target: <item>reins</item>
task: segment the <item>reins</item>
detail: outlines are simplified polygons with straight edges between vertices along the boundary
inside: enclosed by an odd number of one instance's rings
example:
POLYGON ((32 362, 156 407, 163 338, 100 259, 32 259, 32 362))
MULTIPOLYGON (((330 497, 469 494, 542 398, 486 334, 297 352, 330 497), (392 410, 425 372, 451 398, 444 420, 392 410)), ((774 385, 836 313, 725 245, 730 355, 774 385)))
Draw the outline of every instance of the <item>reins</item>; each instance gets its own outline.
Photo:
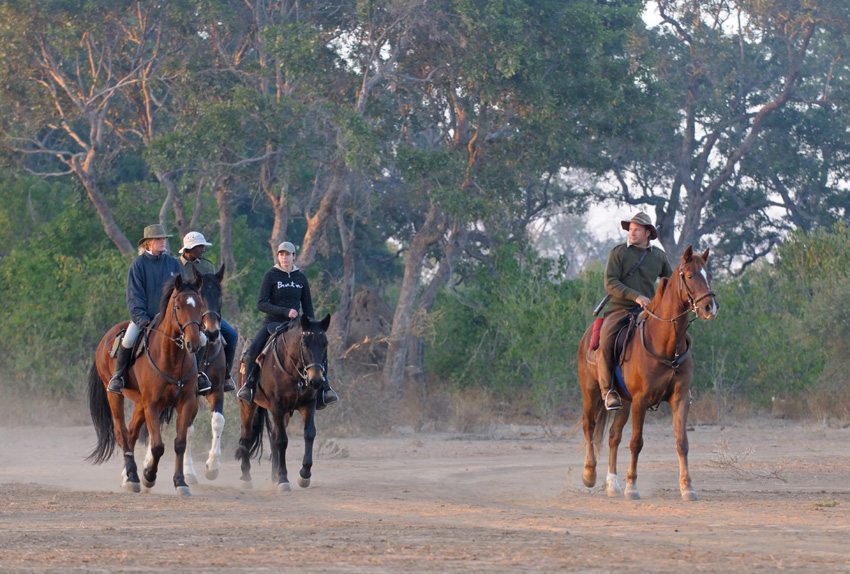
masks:
POLYGON ((191 320, 182 325, 177 316, 177 306, 174 300, 175 294, 170 298, 172 311, 172 316, 180 331, 180 336, 173 337, 163 331, 150 326, 145 330, 145 354, 149 363, 167 383, 175 385, 181 389, 184 385, 183 377, 184 373, 183 364, 186 361, 181 361, 181 369, 179 378, 175 378, 158 367, 150 353, 150 334, 153 332, 157 333, 174 343, 180 351, 185 349, 185 329, 194 324, 198 326, 199 330, 203 328, 200 321, 195 320, 191 320))
MULTIPOLYGON (((295 376, 286 368, 280 356, 278 346, 273 344, 275 362, 284 373, 297 380, 298 389, 302 390, 304 386, 304 382, 307 378, 309 369, 315 367, 320 368, 324 374, 324 364, 314 362, 307 364, 304 355, 304 347, 303 340, 306 335, 311 335, 312 332, 302 330, 299 345, 300 363, 304 367, 300 368, 295 364, 296 374, 295 376)), ((279 335, 283 340, 283 346, 287 347, 285 332, 283 330, 279 335)))
POLYGON ((689 320, 683 333, 683 337, 686 347, 682 353, 678 353, 679 343, 679 335, 676 323, 680 319, 690 313, 697 314, 697 306, 699 302, 707 298, 716 296, 713 292, 709 291, 698 298, 693 296, 693 292, 686 281, 683 268, 679 264, 678 269, 677 293, 681 301, 682 285, 686 291, 688 302, 682 312, 669 319, 660 317, 648 308, 643 309, 647 316, 659 321, 673 324, 674 333, 676 342, 673 360, 660 356, 650 349, 645 338, 645 330, 646 320, 642 321, 640 325, 640 335, 642 345, 647 353, 658 361, 674 370, 678 369, 690 352, 690 347, 687 343, 687 330, 695 318, 689 320))

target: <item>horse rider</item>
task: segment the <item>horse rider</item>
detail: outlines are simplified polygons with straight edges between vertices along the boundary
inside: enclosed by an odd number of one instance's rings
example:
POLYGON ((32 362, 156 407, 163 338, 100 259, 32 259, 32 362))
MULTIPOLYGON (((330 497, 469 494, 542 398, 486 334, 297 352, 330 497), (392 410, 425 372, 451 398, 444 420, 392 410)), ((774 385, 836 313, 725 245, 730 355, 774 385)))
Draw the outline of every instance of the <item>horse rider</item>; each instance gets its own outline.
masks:
MULTIPOLYGON (((109 381, 107 391, 122 395, 125 384, 126 371, 131 359, 132 349, 139 335, 160 311, 159 306, 165 285, 182 272, 180 262, 167 252, 167 238, 171 237, 161 223, 145 226, 142 239, 138 241, 139 253, 130 266, 127 280, 126 299, 131 318, 117 351, 115 372, 109 381)), ((208 392, 210 388, 209 380, 204 381, 198 377, 198 393, 208 392)), ((206 339, 202 333, 202 342, 206 339)))
POLYGON ((658 237, 657 230, 646 213, 638 212, 629 220, 621 220, 621 227, 628 232, 628 241, 615 246, 608 255, 604 278, 604 287, 610 298, 609 302, 610 310, 605 313, 600 333, 599 353, 597 357, 597 378, 605 408, 612 411, 622 409, 622 401, 613 381, 614 346, 616 335, 631 313, 636 314, 650 303, 655 291, 656 279, 672 275, 672 269, 664 251, 649 243, 658 237))
MULTIPOLYGON (((264 275, 258 298, 257 309, 265 315, 262 325, 254 337, 250 346, 243 356, 242 361, 246 369, 245 383, 237 394, 238 398, 249 404, 253 401, 254 390, 259 376, 260 367, 256 361, 269 336, 268 324, 289 322, 299 317, 299 311, 310 318, 315 317, 308 279, 295 264, 296 248, 291 242, 285 241, 279 244, 276 257, 277 263, 264 275)), ((317 411, 339 400, 337 393, 330 387, 327 377, 327 357, 323 357, 324 374, 322 387, 317 396, 317 411)))
MULTIPOLYGON (((200 275, 207 274, 216 274, 214 263, 203 256, 207 248, 213 245, 207 241, 202 233, 192 230, 183 237, 183 243, 179 252, 179 260, 182 267, 182 273, 184 281, 194 281, 194 270, 200 275)), ((231 376, 231 369, 235 355, 238 336, 236 330, 224 319, 220 317, 220 324, 221 334, 225 342, 225 378, 222 391, 227 392, 235 390, 235 386, 231 376)))

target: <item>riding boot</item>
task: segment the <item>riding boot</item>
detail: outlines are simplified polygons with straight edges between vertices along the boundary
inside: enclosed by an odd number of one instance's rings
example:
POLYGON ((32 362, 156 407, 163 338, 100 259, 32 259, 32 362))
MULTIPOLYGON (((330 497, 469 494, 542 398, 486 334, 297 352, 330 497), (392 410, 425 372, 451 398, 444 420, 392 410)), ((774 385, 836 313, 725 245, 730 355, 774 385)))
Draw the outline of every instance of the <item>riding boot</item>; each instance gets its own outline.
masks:
POLYGON ((248 404, 252 404, 254 393, 254 391, 259 372, 259 367, 254 360, 247 362, 246 360, 246 370, 245 381, 243 385, 237 393, 237 398, 248 404))
POLYGON ((124 377, 131 358, 132 349, 128 349, 119 344, 116 356, 116 366, 115 371, 108 384, 107 391, 113 393, 122 395, 125 384, 124 377))
POLYGON ((334 403, 339 401, 339 396, 330 386, 328 378, 327 379, 328 367, 327 352, 324 353, 323 360, 323 372, 322 385, 317 394, 316 405, 316 410, 321 410, 334 403))
POLYGON ((226 363, 225 368, 225 378, 223 384, 223 392, 230 392, 235 390, 235 385, 231 375, 232 364, 232 360, 226 363))
POLYGON ((197 373, 198 373, 197 380, 197 391, 198 395, 205 395, 210 392, 212 385, 210 380, 208 376, 205 372, 201 370, 201 362, 197 353, 195 354, 197 373))
POLYGON ((339 401, 339 396, 330 386, 327 377, 323 377, 322 386, 317 394, 317 399, 316 410, 321 410, 334 403, 339 401))
POLYGON ((606 410, 612 411, 619 410, 622 406, 622 401, 613 381, 612 371, 607 362, 607 358, 603 352, 602 355, 597 357, 597 378, 603 402, 605 406, 606 410))

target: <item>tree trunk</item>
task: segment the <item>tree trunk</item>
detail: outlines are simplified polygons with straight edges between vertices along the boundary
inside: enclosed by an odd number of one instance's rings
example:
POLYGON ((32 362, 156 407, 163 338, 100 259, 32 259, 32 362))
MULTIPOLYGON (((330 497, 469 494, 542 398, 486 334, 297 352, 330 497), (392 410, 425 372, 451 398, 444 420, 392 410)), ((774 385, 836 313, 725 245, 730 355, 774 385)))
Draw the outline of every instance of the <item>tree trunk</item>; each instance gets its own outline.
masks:
POLYGON ((312 216, 306 213, 307 227, 298 261, 304 268, 315 260, 318 249, 318 245, 320 241, 328 220, 335 212, 335 208, 338 200, 343 194, 347 186, 347 170, 344 165, 338 165, 334 170, 327 189, 321 198, 318 209, 312 216))
POLYGON ((424 255, 429 247, 438 241, 444 232, 446 224, 445 219, 437 206, 432 203, 423 226, 413 237, 407 255, 402 285, 393 320, 382 378, 385 387, 391 389, 400 395, 403 393, 405 365, 408 345, 408 337, 418 294, 424 255))
MULTIPOLYGON (((232 234, 232 216, 230 208, 229 193, 226 182, 222 181, 217 184, 215 188, 215 193, 218 209, 218 223, 220 231, 220 263, 224 263, 229 273, 233 273, 237 271, 235 260, 233 253, 232 234)), ((228 297, 227 292, 225 292, 223 303, 224 310, 223 315, 232 317, 237 315, 238 311, 238 306, 234 297, 228 297)))
POLYGON ((336 215, 342 248, 343 264, 343 276, 340 285, 340 300, 332 322, 329 340, 331 344, 331 356, 339 356, 345 349, 349 331, 351 309, 353 300, 355 285, 355 251, 353 247, 353 241, 355 234, 356 221, 352 221, 350 226, 346 223, 342 205, 338 204, 336 208, 336 215))
POLYGON ((121 254, 126 257, 132 257, 136 255, 136 249, 115 221, 113 213, 106 200, 99 189, 94 175, 87 171, 82 163, 76 158, 72 163, 72 168, 82 183, 88 197, 94 207, 106 234, 116 246, 121 254))

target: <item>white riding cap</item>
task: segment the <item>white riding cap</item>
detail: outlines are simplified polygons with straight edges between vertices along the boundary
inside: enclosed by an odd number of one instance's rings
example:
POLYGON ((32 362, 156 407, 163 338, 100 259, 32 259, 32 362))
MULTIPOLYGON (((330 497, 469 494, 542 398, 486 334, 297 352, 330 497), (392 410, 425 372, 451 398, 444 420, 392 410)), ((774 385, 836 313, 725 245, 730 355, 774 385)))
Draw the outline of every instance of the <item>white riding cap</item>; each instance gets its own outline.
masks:
POLYGON ((197 246, 202 245, 209 247, 213 245, 207 241, 202 233, 195 231, 193 231, 186 234, 183 238, 183 247, 177 252, 181 254, 186 250, 190 250, 197 246))

